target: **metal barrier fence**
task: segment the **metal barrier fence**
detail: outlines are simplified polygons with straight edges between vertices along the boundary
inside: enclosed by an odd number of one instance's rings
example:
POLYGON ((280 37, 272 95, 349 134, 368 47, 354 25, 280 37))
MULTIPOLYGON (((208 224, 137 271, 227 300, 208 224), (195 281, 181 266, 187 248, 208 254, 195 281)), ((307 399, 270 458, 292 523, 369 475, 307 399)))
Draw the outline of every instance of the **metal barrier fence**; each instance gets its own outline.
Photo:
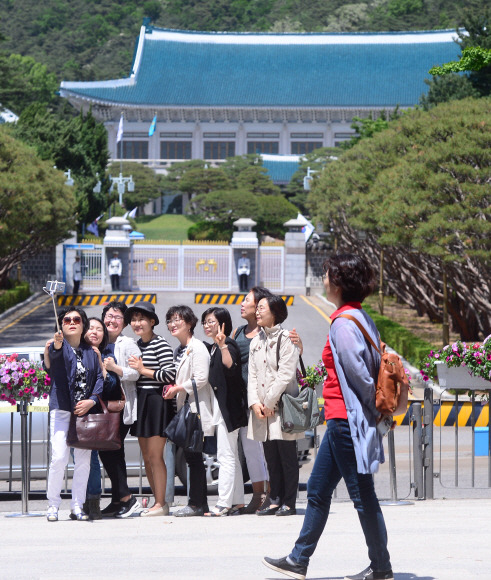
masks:
MULTIPOLYGON (((462 428, 457 420, 454 426, 435 425, 435 416, 442 415, 435 407, 440 407, 442 401, 436 398, 432 389, 426 387, 424 400, 411 403, 408 410, 409 422, 405 425, 399 425, 396 432, 399 442, 403 442, 407 435, 408 456, 399 445, 396 452, 394 433, 390 431, 386 441, 388 472, 388 482, 384 480, 383 492, 378 496, 388 497, 391 504, 400 504, 412 494, 418 499, 434 499, 434 483, 436 479, 444 489, 491 489, 491 438, 488 427, 475 427, 475 417, 481 417, 479 401, 472 395, 470 402, 471 425, 462 428), (401 494, 398 485, 397 461, 401 461, 404 485, 408 477, 408 489, 401 494)), ((8 481, 8 492, 14 493, 13 482, 20 479, 22 484, 22 497, 23 511, 27 511, 27 499, 31 489, 31 478, 47 480, 49 461, 49 416, 46 406, 38 405, 8 409, 2 406, 0 416, 6 419, 10 413, 10 421, 2 420, 0 447, 4 458, 6 454, 3 450, 8 448, 9 461, 7 469, 2 460, 3 480, 8 481)), ((128 436, 125 443, 129 474, 138 476, 139 495, 143 493, 144 467, 137 439, 128 436)), ((173 498, 174 450, 169 446, 166 450, 166 456, 172 488, 166 495, 173 498)), ((463 404, 455 397, 454 405, 458 410, 463 404)), ((67 469, 65 486, 68 490, 68 479, 72 469, 67 469)), ((316 434, 315 438, 314 457, 319 443, 316 434)), ((105 475, 103 470, 102 485, 105 494, 105 475)), ((375 475, 375 481, 387 475, 375 475)))

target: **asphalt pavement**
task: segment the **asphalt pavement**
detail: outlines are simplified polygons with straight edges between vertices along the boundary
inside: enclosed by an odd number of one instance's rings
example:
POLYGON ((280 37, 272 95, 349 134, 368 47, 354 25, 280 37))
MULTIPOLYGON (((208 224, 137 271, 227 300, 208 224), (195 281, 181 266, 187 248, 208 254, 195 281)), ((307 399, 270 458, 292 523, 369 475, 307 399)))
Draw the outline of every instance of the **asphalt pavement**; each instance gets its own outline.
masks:
MULTIPOLYGON (((247 516, 216 518, 132 517, 126 520, 104 520, 92 522, 69 521, 69 501, 64 499, 58 523, 48 523, 44 515, 46 500, 35 497, 28 502, 28 514, 23 514, 19 495, 1 494, 6 499, 0 502, 0 526, 2 541, 0 556, 0 579, 75 579, 93 577, 100 579, 197 578, 221 579, 284 578, 261 565, 262 556, 280 557, 289 553, 301 527, 306 503, 305 485, 314 461, 300 469, 301 489, 297 503, 298 514, 287 518, 247 516)), ((390 481, 390 465, 386 463, 375 478, 377 492, 383 503, 382 507, 388 528, 389 548, 396 580, 466 580, 472 578, 491 578, 491 491, 486 485, 487 458, 477 458, 476 466, 483 488, 470 488, 467 475, 470 469, 469 440, 463 434, 460 487, 454 485, 454 467, 450 448, 453 432, 448 428, 436 436, 435 450, 439 479, 435 481, 435 500, 416 500, 412 489, 411 436, 410 428, 400 426, 395 431, 398 495, 394 498, 390 481)), ((358 517, 341 484, 333 501, 329 520, 310 564, 307 577, 312 580, 336 580, 359 571, 369 564, 358 517)), ((40 345, 53 328, 52 306, 40 297, 0 320, 0 347, 24 344, 40 345)), ((285 327, 295 326, 304 340, 307 365, 316 362, 320 356, 328 329, 329 306, 319 297, 297 297, 285 327)), ((192 305, 190 295, 158 294, 157 313, 163 319, 170 304, 189 303, 199 317, 206 305, 192 305)), ((240 325, 240 308, 236 306, 230 308, 235 323, 240 325)), ((176 505, 185 505, 185 496, 176 496, 176 505)), ((88 315, 100 314, 100 308, 88 308, 88 315)), ((15 482, 14 489, 20 490, 20 482, 15 482)), ((209 505, 214 505, 214 497, 209 497, 209 505)))

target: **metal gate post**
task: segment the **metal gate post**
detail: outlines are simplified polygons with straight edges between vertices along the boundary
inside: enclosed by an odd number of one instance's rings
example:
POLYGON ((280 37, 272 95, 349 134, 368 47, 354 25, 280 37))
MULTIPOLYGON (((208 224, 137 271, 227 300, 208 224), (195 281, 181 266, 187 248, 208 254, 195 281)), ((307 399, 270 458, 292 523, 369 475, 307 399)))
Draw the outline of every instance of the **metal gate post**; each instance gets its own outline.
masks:
POLYGON ((424 391, 424 409, 423 420, 424 438, 423 457, 424 481, 425 499, 434 499, 434 467, 433 426, 433 393, 432 389, 427 387, 424 391))
POLYGON ((411 417, 413 428, 413 447, 414 469, 414 488, 415 497, 419 498, 423 498, 423 468, 422 445, 422 412, 421 403, 413 403, 412 408, 412 417, 411 417))

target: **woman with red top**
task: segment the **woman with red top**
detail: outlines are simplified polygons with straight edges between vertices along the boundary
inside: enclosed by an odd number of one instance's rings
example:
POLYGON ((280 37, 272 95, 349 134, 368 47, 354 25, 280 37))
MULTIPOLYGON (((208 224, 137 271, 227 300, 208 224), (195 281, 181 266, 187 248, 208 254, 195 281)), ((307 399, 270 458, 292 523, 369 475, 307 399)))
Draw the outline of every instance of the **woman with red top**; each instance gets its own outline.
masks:
POLYGON ((327 299, 337 307, 332 316, 331 328, 322 357, 328 373, 324 384, 325 412, 327 427, 308 484, 308 503, 302 529, 290 555, 281 559, 263 558, 263 564, 298 580, 304 580, 309 562, 327 522, 333 492, 340 480, 344 480, 360 521, 367 545, 370 565, 357 575, 346 576, 344 580, 394 580, 387 548, 387 533, 383 516, 374 488, 373 475, 384 460, 382 436, 377 430, 377 421, 380 416, 375 406, 375 389, 381 357, 371 348, 354 322, 339 316, 347 312, 361 322, 375 343, 380 342, 377 329, 370 317, 362 310, 361 303, 372 291, 374 276, 369 264, 357 255, 344 254, 330 257, 324 265, 324 283, 327 299))

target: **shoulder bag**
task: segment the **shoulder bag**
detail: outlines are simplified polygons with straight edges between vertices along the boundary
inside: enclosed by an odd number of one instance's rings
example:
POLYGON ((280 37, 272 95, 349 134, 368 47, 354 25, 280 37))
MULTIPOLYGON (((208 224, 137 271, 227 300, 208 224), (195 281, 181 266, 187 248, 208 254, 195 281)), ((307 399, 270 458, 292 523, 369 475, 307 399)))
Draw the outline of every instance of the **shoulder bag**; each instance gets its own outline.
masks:
POLYGON ((381 361, 376 386, 375 402, 377 410, 381 413, 380 421, 386 416, 398 415, 407 412, 409 384, 401 358, 395 353, 386 352, 386 344, 381 341, 380 348, 376 346, 366 330, 363 324, 354 317, 348 314, 342 314, 337 317, 342 317, 353 321, 358 327, 366 339, 371 345, 381 356, 381 361))
POLYGON ((197 409, 197 413, 192 412, 189 400, 189 394, 186 395, 186 399, 183 406, 168 424, 163 435, 173 443, 187 451, 199 453, 203 452, 204 438, 201 421, 198 394, 196 383, 194 379, 191 379, 197 409))
POLYGON ((120 429, 120 417, 119 413, 111 413, 101 398, 98 397, 103 413, 89 414, 83 416, 71 415, 69 427, 66 438, 67 445, 74 448, 104 451, 118 450, 121 446, 120 429))
MULTIPOLYGON (((321 418, 316 394, 314 389, 306 385, 304 388, 300 390, 298 395, 294 396, 287 393, 283 393, 279 402, 279 410, 282 431, 286 433, 300 433, 317 427, 320 422, 321 418)), ((301 355, 299 359, 302 377, 306 376, 305 367, 301 355)), ((279 367, 279 354, 282 335, 280 334, 278 338, 277 349, 277 364, 279 367)))

